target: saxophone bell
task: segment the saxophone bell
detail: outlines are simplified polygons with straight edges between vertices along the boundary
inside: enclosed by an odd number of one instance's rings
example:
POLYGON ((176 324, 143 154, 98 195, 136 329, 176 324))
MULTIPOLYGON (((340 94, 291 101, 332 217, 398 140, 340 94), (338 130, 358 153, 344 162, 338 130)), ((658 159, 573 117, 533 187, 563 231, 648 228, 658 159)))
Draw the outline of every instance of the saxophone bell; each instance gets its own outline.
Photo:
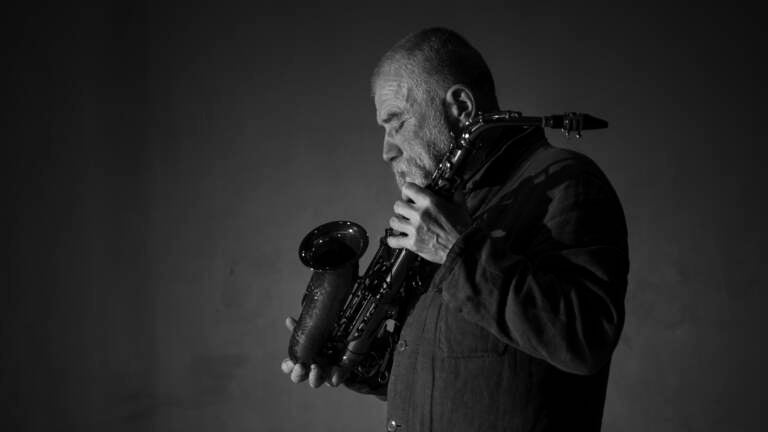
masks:
POLYGON ((358 260, 364 253, 368 245, 368 235, 360 225, 347 221, 334 221, 319 226, 306 235, 299 246, 299 256, 302 263, 314 271, 311 277, 302 300, 302 310, 290 339, 289 346, 289 356, 293 362, 308 365, 315 363, 325 366, 333 365, 335 356, 327 342, 333 330, 337 315, 358 277, 358 260))

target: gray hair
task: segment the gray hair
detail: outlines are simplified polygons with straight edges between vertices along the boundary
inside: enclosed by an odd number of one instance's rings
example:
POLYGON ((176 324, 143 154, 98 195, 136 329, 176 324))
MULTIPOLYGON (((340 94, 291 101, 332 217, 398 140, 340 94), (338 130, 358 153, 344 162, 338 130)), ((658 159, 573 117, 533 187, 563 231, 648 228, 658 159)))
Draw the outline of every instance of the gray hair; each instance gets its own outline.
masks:
POLYGON ((380 60, 372 76, 372 88, 385 70, 392 68, 397 68, 404 73, 412 87, 423 101, 425 97, 441 99, 452 85, 462 84, 470 90, 480 111, 491 111, 498 108, 495 86, 491 72, 481 54, 464 38, 453 30, 436 27, 422 30, 405 37, 390 49, 380 60))

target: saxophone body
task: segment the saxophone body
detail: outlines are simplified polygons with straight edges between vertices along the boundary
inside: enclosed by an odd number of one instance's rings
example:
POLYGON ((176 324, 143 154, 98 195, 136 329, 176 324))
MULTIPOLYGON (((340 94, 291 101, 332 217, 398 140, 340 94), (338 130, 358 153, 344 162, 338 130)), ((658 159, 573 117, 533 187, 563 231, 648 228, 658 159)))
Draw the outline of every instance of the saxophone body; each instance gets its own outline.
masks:
MULTIPOLYGON (((357 276, 359 259, 364 253, 368 243, 367 232, 357 224, 347 221, 334 221, 322 225, 311 231, 300 244, 299 255, 302 262, 313 271, 302 301, 302 310, 289 342, 289 356, 294 363, 339 366, 348 371, 353 382, 372 388, 380 387, 388 381, 391 362, 401 329, 410 310, 427 287, 436 266, 425 261, 409 250, 390 248, 385 239, 393 233, 388 228, 380 239, 378 249, 362 276, 357 276)), ((487 129, 503 126, 540 126, 561 128, 566 134, 574 130, 579 137, 582 129, 606 127, 608 123, 585 114, 571 113, 546 117, 524 117, 516 111, 501 111, 476 116, 463 127, 426 187, 439 195, 449 197, 461 186, 462 170, 471 156, 477 149, 477 137, 487 129)))
POLYGON ((357 277, 358 259, 364 252, 368 234, 359 225, 348 221, 335 221, 321 225, 305 237, 300 248, 300 260, 314 271, 302 301, 302 310, 289 342, 289 356, 296 363, 310 364, 316 363, 322 366, 340 366, 349 372, 353 381, 373 389, 387 382, 389 365, 406 314, 407 292, 421 289, 421 279, 415 275, 417 267, 413 265, 419 256, 389 247, 386 242, 389 230, 380 238, 379 247, 363 275, 357 277), (339 259, 328 259, 317 247, 318 243, 324 245, 320 249, 342 251, 339 259))

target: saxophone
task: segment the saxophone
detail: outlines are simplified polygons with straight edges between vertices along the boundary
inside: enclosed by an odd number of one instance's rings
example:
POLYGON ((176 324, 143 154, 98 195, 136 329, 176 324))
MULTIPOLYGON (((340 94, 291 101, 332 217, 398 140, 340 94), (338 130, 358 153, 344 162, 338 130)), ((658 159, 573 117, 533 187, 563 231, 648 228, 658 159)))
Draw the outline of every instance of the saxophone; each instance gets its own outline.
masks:
MULTIPOLYGON (((390 248, 385 239, 393 233, 389 228, 379 240, 379 247, 363 275, 358 278, 358 261, 368 246, 368 235, 360 225, 349 221, 333 221, 319 226, 306 235, 300 244, 299 255, 301 262, 313 271, 301 303, 302 309, 289 342, 289 356, 293 362, 307 365, 316 363, 322 366, 338 366, 347 371, 352 382, 371 388, 379 387, 387 383, 394 350, 403 324, 411 308, 427 287, 431 275, 426 262, 410 250, 390 248)), ((475 116, 461 128, 459 135, 438 166, 426 188, 444 197, 450 197, 461 184, 461 169, 478 149, 477 138, 482 132, 492 128, 510 126, 559 128, 567 135, 574 131, 579 138, 583 129, 595 129, 607 127, 607 122, 589 115, 574 112, 543 117, 529 117, 515 111, 500 111, 475 116)))

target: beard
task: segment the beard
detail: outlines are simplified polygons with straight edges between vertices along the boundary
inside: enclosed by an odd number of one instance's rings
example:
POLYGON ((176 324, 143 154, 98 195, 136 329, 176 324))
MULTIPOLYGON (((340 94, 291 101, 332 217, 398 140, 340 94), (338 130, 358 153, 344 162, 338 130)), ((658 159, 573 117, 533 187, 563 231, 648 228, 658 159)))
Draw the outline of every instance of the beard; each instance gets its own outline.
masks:
POLYGON ((411 182, 423 187, 429 182, 439 163, 447 153, 454 140, 449 127, 448 118, 444 109, 439 105, 433 109, 428 109, 428 115, 420 138, 420 143, 415 154, 403 157, 398 165, 393 165, 393 170, 398 187, 402 189, 406 182, 411 182))

